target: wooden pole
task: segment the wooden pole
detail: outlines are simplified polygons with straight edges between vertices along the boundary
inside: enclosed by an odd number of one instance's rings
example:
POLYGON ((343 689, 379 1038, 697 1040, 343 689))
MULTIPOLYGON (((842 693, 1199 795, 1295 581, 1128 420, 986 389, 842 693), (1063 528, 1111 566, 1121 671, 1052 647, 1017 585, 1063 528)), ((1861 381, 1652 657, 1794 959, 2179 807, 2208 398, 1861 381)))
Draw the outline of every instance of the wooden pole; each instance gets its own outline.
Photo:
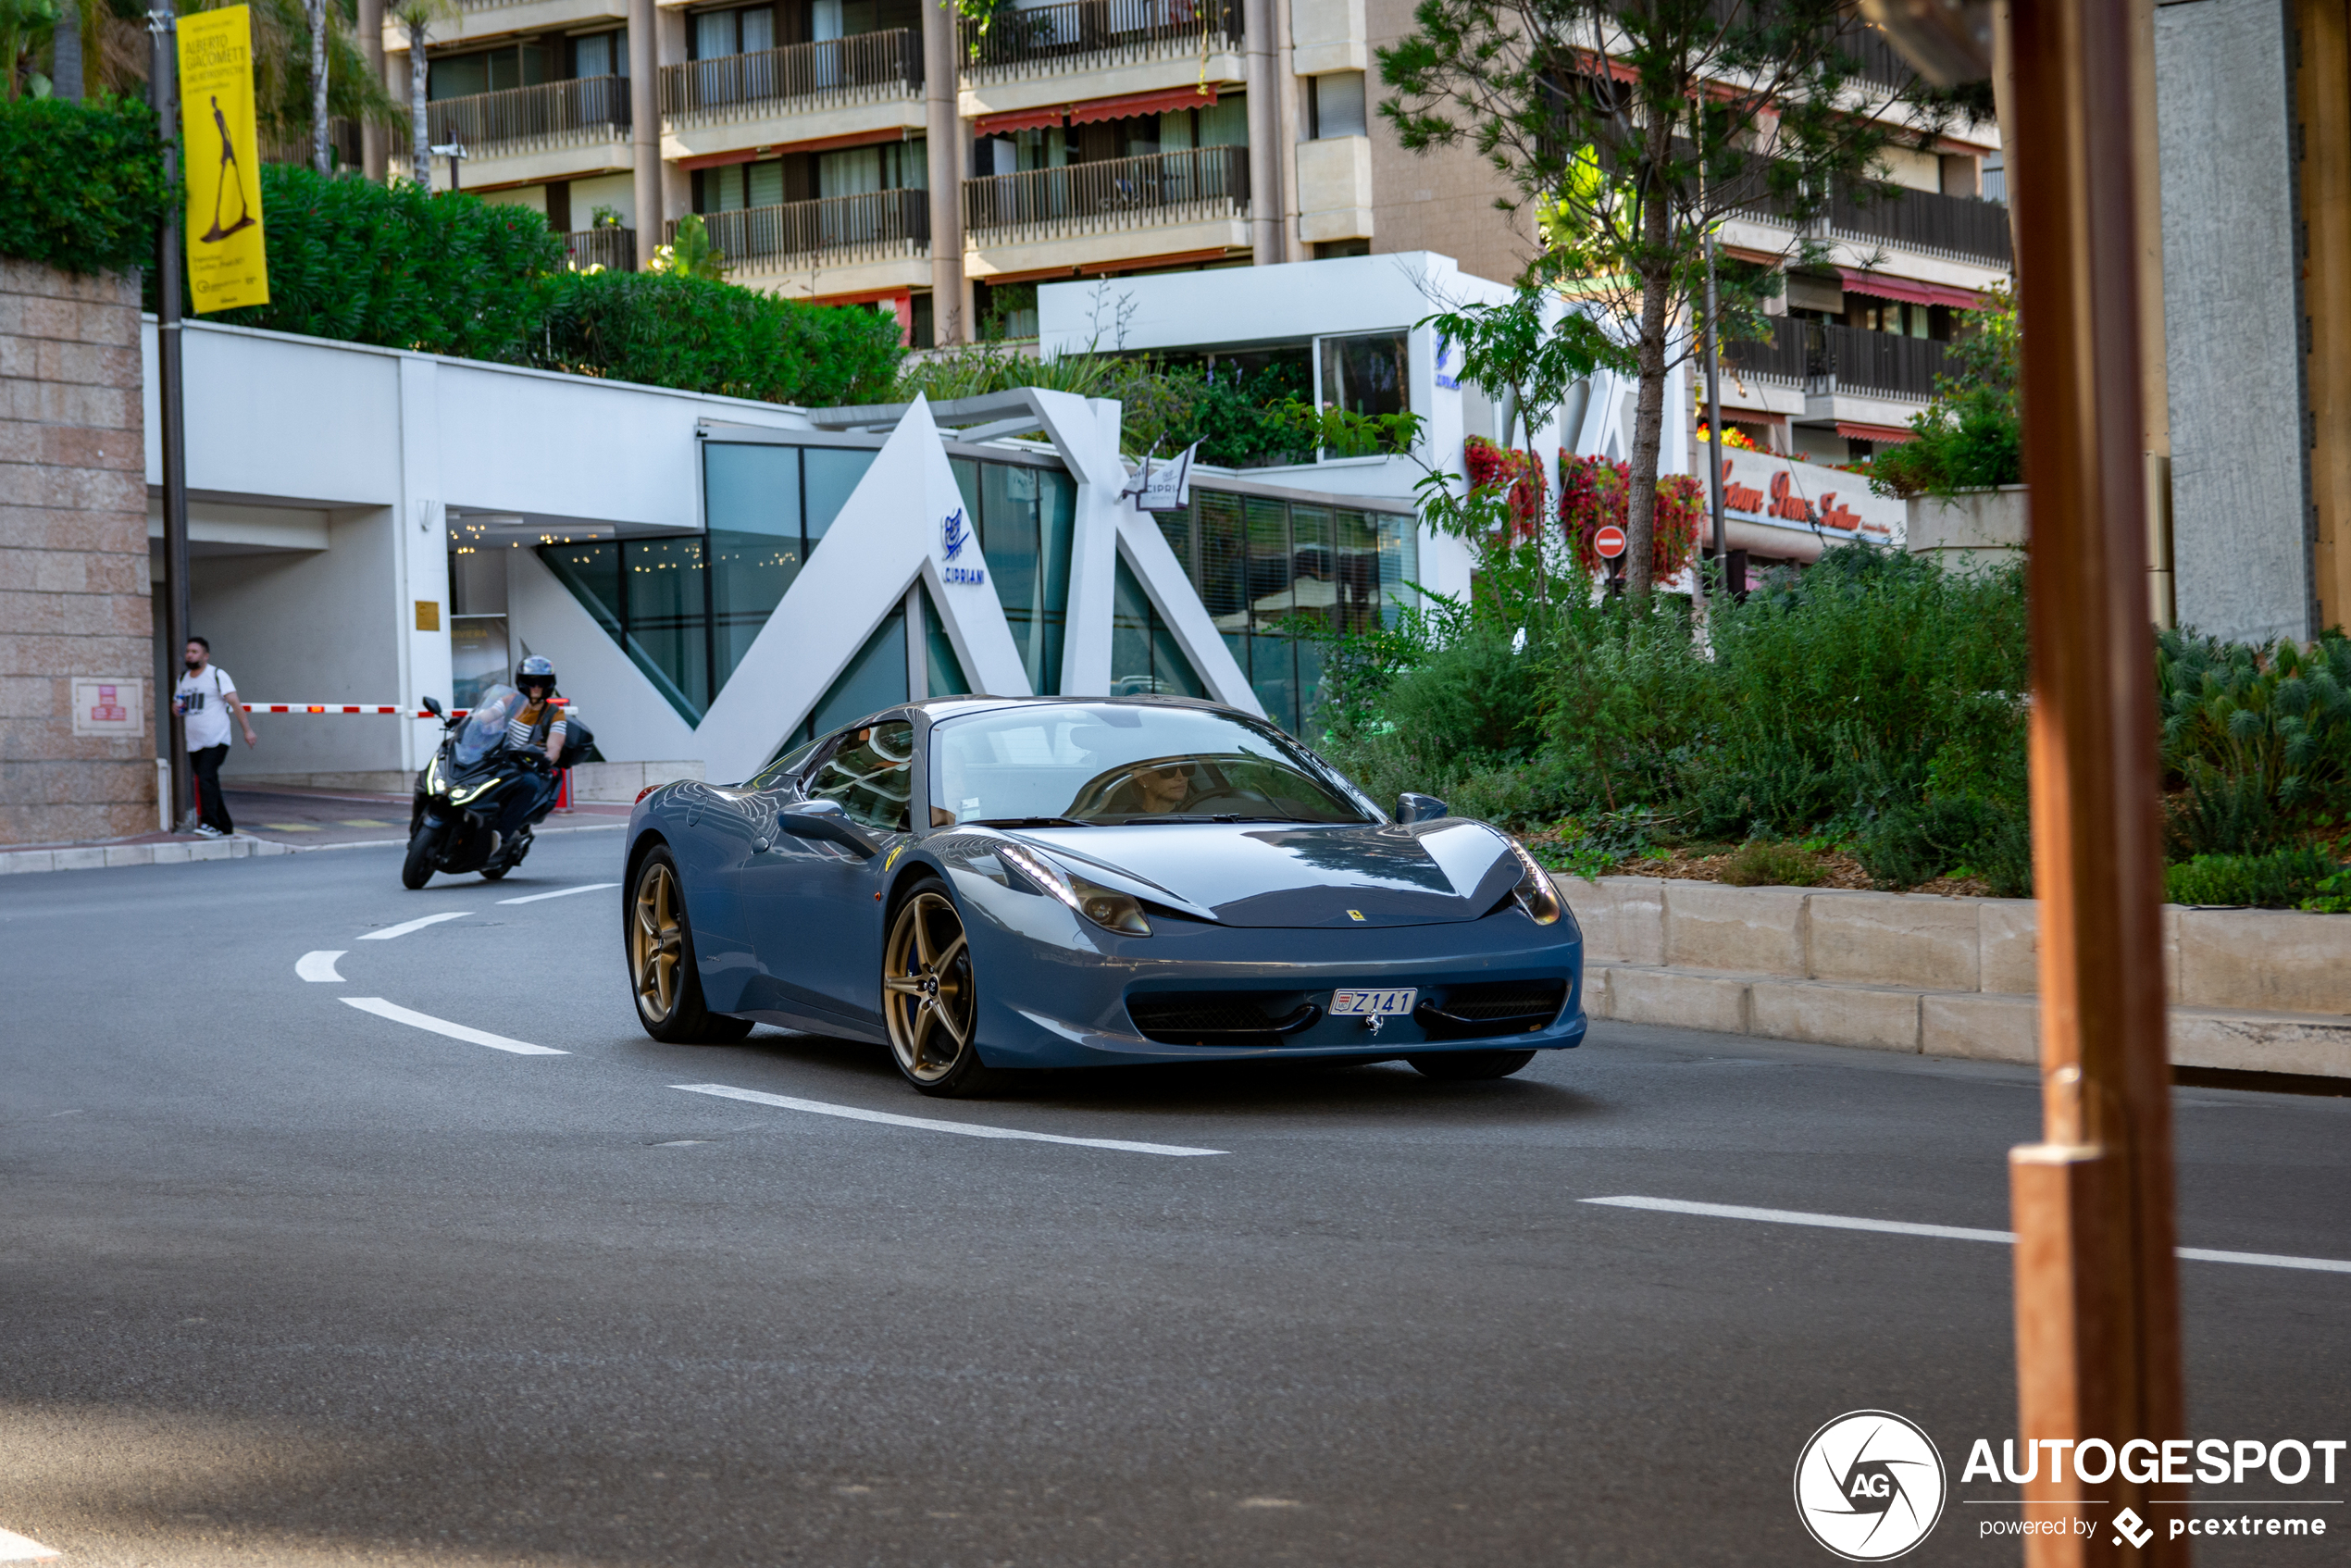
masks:
MULTIPOLYGON (((2132 0, 2011 0, 2007 9, 2014 125, 2009 169, 2018 246, 2026 476, 2031 486, 2032 799, 2039 927, 2045 1142, 2011 1153, 2021 1442, 2183 1437, 2160 905, 2159 794, 2147 588, 2140 260, 2133 127, 2132 0)), ((2094 1515, 2093 1531, 2026 1537, 2025 1561, 2034 1568, 2111 1563, 2184 1564, 2187 1542, 2167 1537, 2174 1510, 2152 1506, 2185 1490, 2114 1476, 2087 1487, 2046 1448, 2026 1492, 2028 1520, 2094 1515), (2127 1507, 2155 1531, 2143 1550, 2121 1540, 2111 1524, 2127 1507)))

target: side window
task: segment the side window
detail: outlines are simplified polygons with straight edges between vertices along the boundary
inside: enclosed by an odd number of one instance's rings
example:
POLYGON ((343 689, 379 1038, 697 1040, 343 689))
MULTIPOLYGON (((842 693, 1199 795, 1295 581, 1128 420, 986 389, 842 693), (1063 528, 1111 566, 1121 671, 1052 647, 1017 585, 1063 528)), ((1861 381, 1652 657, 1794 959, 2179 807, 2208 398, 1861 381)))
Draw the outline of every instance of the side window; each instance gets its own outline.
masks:
POLYGON ((772 762, 750 781, 746 788, 761 790, 772 790, 784 786, 818 743, 811 740, 793 747, 772 762))
POLYGON ((844 735, 829 754, 810 772, 807 793, 812 797, 838 800, 848 816, 867 828, 891 832, 910 831, 909 800, 912 780, 913 727, 906 719, 892 719, 844 735))

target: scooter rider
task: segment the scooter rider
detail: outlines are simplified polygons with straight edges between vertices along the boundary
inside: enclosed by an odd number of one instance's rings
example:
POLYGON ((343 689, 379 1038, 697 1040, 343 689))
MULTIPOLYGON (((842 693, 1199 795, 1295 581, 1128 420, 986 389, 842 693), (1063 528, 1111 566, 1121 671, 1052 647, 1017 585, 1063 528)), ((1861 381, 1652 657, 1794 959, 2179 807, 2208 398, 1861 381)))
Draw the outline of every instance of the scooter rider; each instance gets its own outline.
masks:
POLYGON ((507 721, 506 744, 516 753, 543 752, 548 765, 544 772, 532 774, 536 793, 517 792, 499 828, 510 837, 543 814, 559 790, 554 771, 564 749, 566 728, 566 708, 556 705, 556 675, 550 659, 530 654, 518 666, 515 680, 523 701, 507 721))

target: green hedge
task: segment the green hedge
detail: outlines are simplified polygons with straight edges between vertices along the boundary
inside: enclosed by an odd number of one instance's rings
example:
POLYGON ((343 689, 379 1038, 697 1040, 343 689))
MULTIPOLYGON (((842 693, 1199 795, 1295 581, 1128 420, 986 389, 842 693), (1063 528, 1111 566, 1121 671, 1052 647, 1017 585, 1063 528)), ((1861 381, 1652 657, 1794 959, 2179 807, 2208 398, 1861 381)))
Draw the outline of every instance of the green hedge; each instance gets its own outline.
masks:
POLYGON ((215 314, 207 319, 305 335, 543 367, 669 388, 812 405, 834 404, 882 394, 903 357, 895 319, 867 307, 817 307, 678 273, 569 272, 562 241, 535 211, 458 193, 429 194, 417 186, 321 177, 307 168, 269 165, 260 174, 272 297, 270 304, 215 314))
POLYGON ((163 176, 156 118, 145 105, 125 98, 103 98, 82 103, 37 98, 0 102, 0 256, 44 264, 76 274, 118 272, 152 264, 157 225, 173 193, 163 176))

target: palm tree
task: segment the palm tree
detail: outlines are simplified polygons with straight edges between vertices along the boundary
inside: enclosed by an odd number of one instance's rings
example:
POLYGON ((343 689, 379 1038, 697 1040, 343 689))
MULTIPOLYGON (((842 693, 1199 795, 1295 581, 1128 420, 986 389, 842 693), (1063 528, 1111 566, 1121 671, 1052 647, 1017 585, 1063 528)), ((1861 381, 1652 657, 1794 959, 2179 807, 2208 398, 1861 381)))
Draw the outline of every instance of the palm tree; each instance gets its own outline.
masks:
POLYGON ((410 90, 411 178, 429 191, 431 185, 431 160, 427 96, 428 85, 427 36, 429 27, 456 19, 457 12, 453 0, 399 0, 387 6, 387 14, 403 23, 409 41, 410 90))

